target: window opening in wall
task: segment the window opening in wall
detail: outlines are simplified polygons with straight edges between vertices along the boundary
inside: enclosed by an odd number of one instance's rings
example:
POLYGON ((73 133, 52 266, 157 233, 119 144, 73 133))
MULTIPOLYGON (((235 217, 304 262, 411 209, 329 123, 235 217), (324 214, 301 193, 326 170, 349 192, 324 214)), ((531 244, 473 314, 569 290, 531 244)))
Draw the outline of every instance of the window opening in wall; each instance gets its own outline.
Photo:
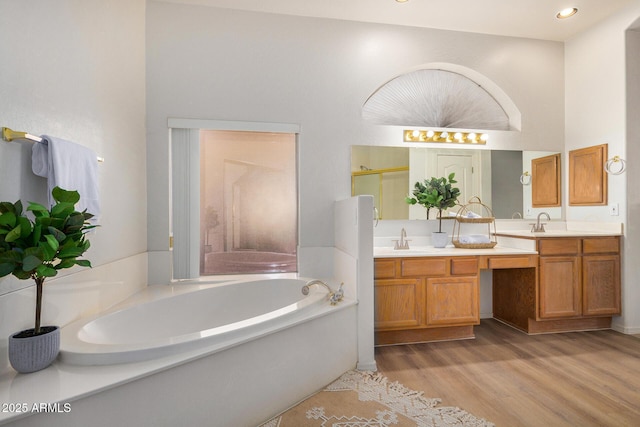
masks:
POLYGON ((297 223, 296 152, 296 135, 291 133, 213 130, 202 130, 200 136, 200 275, 293 272, 297 271, 297 223))

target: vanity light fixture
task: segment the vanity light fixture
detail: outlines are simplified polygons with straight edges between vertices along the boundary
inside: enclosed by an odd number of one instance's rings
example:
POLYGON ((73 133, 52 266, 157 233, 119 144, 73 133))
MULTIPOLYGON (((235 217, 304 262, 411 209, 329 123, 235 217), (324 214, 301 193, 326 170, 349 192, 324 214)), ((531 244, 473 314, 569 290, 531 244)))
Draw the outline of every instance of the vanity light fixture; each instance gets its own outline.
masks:
POLYGON ((448 143, 485 145, 489 138, 488 134, 478 134, 474 132, 455 132, 424 130, 404 130, 403 135, 403 142, 425 142, 448 143))
POLYGON ((557 13, 556 18, 559 19, 565 19, 570 17, 574 15, 579 11, 576 7, 570 7, 572 8, 567 8, 562 10, 557 13))

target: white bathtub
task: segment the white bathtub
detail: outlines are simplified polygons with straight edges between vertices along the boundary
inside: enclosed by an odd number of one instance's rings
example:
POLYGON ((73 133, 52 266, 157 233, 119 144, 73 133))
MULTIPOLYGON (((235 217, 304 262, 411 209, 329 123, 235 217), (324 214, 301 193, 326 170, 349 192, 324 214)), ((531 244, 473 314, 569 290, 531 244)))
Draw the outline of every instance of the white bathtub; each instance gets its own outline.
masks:
POLYGON ((282 278, 243 281, 182 283, 170 286, 151 286, 114 308, 102 314, 78 320, 62 328, 60 360, 65 363, 80 365, 104 365, 135 362, 153 359, 188 351, 207 349, 212 352, 245 342, 303 321, 313 316, 314 310, 327 309, 327 288, 315 285, 307 296, 302 295, 301 288, 308 280, 282 278))

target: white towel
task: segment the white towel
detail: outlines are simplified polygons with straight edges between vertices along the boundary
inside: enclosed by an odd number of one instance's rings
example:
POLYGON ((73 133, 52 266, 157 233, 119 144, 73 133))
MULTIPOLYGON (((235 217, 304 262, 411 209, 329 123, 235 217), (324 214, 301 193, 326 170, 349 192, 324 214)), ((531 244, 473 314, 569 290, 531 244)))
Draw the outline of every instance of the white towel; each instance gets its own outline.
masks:
POLYGON ((490 243, 491 241, 489 237, 485 235, 462 235, 464 236, 460 236, 459 241, 460 243, 469 244, 473 244, 490 243))
POLYGON ((48 186, 49 205, 53 205, 54 201, 51 194, 56 185, 66 190, 76 190, 80 195, 80 200, 76 206, 76 210, 81 212, 85 210, 94 215, 90 222, 96 224, 100 213, 99 198, 97 160, 96 153, 91 149, 63 139, 42 135, 42 142, 34 144, 32 150, 32 170, 36 175, 47 178, 48 186))
POLYGON ((452 217, 459 217, 457 216, 464 218, 482 218, 482 216, 472 211, 468 211, 466 214, 462 214, 454 212, 449 212, 449 216, 452 217))

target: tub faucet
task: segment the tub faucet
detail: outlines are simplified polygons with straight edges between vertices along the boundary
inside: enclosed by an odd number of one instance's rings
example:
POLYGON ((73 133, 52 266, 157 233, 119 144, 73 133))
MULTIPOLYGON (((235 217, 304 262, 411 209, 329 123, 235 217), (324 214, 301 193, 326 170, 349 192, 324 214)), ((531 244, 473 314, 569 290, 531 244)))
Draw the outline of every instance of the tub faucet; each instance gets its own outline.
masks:
POLYGON ((542 212, 538 214, 537 218, 537 222, 534 224, 530 224, 532 227, 531 232, 545 232, 545 228, 544 227, 545 223, 540 223, 540 219, 542 215, 546 215, 548 221, 549 220, 550 222, 550 217, 548 213, 544 212, 542 212))
POLYGON ((394 240, 395 244, 394 246, 394 250, 409 250, 409 246, 408 242, 411 241, 405 238, 407 237, 406 230, 402 227, 401 232, 400 240, 394 240))
POLYGON ((302 287, 302 291, 303 295, 308 295, 310 291, 310 286, 315 285, 321 285, 325 287, 329 291, 328 298, 331 305, 335 305, 343 299, 344 295, 343 287, 344 283, 341 283, 337 291, 332 291, 331 287, 324 282, 320 280, 311 280, 302 287))

